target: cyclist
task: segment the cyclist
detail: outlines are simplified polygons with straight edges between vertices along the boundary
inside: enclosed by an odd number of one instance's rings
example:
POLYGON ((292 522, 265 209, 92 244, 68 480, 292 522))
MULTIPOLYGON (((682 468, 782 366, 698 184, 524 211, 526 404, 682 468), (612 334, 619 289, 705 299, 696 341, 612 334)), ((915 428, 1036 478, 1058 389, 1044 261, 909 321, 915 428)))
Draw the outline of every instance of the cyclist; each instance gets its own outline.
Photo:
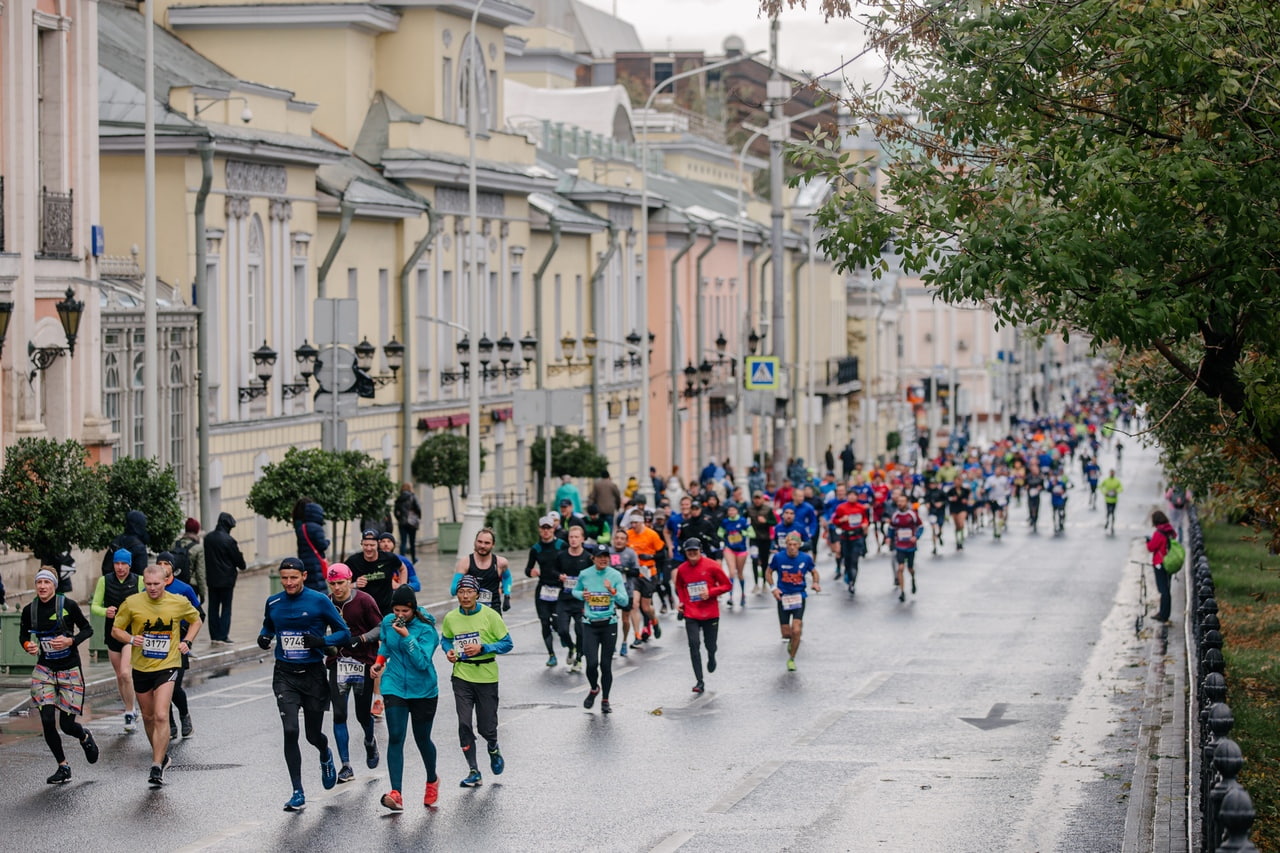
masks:
POLYGON ((1123 485, 1116 475, 1115 469, 1110 469, 1107 477, 1101 481, 1100 486, 1103 495, 1106 513, 1104 528, 1114 535, 1115 529, 1115 513, 1119 495, 1123 490, 1123 485))

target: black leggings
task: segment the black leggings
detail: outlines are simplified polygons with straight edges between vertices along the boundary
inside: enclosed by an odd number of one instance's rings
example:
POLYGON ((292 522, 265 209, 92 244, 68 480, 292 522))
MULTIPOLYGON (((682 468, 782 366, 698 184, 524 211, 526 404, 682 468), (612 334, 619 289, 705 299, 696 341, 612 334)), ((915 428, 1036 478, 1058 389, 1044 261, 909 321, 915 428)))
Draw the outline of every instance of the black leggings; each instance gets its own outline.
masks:
POLYGON ((703 679, 703 670, 701 652, 701 643, 705 642, 709 660, 714 661, 717 648, 717 642, 719 619, 699 620, 686 617, 685 623, 689 646, 692 666, 697 682, 701 683, 703 679))
POLYGON ((846 584, 851 586, 855 584, 857 578, 860 558, 866 550, 864 537, 855 538, 843 535, 840 538, 841 547, 840 562, 843 572, 843 578, 846 584))
MULTIPOLYGON (((181 718, 189 716, 188 698, 183 685, 183 680, 185 673, 185 669, 179 670, 178 675, 174 682, 174 686, 171 703, 174 708, 178 711, 178 717, 181 718)), ((173 719, 172 713, 169 719, 173 719)))
POLYGON ((586 675, 592 690, 602 689, 604 700, 609 698, 613 678, 611 665, 614 652, 617 645, 618 627, 617 623, 601 622, 587 622, 584 631, 586 666, 586 675))
POLYGON ((771 546, 771 540, 767 538, 753 538, 752 543, 756 549, 756 555, 752 560, 752 569, 755 582, 758 583, 762 581, 765 569, 768 565, 771 546))
MULTIPOLYGON (((302 790, 301 765, 302 759, 299 744, 298 705, 280 706, 280 715, 282 720, 284 737, 284 751, 286 763, 294 790, 302 790)), ((324 711, 322 707, 316 708, 302 707, 306 740, 318 750, 322 756, 328 752, 328 740, 323 730, 324 711)))
POLYGON ((62 732, 82 743, 86 733, 84 729, 76 720, 74 715, 59 711, 54 705, 42 705, 39 709, 45 741, 58 764, 64 763, 66 759, 58 729, 59 724, 62 732))
POLYGON ((579 601, 562 599, 556 603, 555 621, 557 630, 562 644, 565 648, 572 650, 581 650, 583 643, 583 605, 579 601), (569 634, 570 620, 573 625, 573 638, 569 634))
MULTIPOLYGON (((556 632, 555 617, 557 606, 557 601, 544 601, 539 597, 535 601, 536 612, 541 625, 542 636, 549 655, 554 655, 553 639, 556 632)), ((540 586, 538 592, 545 588, 540 586)))

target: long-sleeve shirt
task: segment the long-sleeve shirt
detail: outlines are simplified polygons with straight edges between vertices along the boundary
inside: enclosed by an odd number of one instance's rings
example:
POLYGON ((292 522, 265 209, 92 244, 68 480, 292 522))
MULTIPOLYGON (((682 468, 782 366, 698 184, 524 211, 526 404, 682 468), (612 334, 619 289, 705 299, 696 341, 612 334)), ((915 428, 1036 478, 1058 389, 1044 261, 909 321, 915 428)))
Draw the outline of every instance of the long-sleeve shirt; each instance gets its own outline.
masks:
POLYGON ((453 676, 472 683, 496 683, 498 679, 498 666, 496 656, 510 652, 514 646, 508 630, 498 611, 492 608, 477 604, 473 610, 465 611, 460 607, 450 610, 443 618, 440 630, 440 643, 445 652, 454 651, 457 657, 453 667, 453 676), (462 652, 463 645, 474 642, 482 647, 479 654, 468 659, 462 652))
POLYGON ((381 622, 381 638, 377 654, 385 660, 385 669, 382 674, 380 687, 382 694, 406 699, 429 698, 438 696, 438 678, 432 660, 439 638, 434 618, 420 608, 418 617, 407 623, 408 637, 402 637, 394 628, 395 614, 388 614, 381 622))
POLYGON ((706 620, 720 618, 718 596, 732 590, 731 584, 720 563, 707 557, 701 557, 697 563, 686 562, 680 565, 676 573, 675 580, 676 591, 686 619, 706 620))
POLYGON ((324 648, 308 648, 304 639, 308 634, 323 638, 325 645, 339 647, 347 644, 351 637, 350 630, 332 601, 321 593, 305 587, 295 596, 282 591, 273 595, 266 600, 263 625, 260 635, 276 638, 275 657, 277 661, 299 666, 324 662, 324 648), (326 628, 332 629, 326 637, 326 628))
POLYGON ((347 646, 339 649, 338 654, 326 656, 326 664, 331 668, 335 667, 337 656, 347 657, 367 664, 372 664, 379 651, 379 641, 381 633, 382 614, 373 598, 361 590, 352 590, 346 601, 334 603, 351 633, 351 638, 347 646))
POLYGON ((584 619, 589 622, 606 622, 612 624, 618 622, 617 608, 626 605, 629 601, 624 576, 615 569, 607 567, 602 570, 598 568, 586 570, 579 574, 577 582, 572 591, 573 597, 584 602, 584 619), (606 588, 606 584, 612 587, 612 593, 606 588))
POLYGON ((20 621, 19 642, 25 645, 34 636, 39 646, 37 663, 53 671, 64 671, 81 665, 78 648, 93 635, 93 629, 76 602, 60 595, 56 595, 47 602, 35 599, 22 610, 20 621), (49 643, 57 636, 72 637, 72 645, 63 650, 54 650, 49 643))

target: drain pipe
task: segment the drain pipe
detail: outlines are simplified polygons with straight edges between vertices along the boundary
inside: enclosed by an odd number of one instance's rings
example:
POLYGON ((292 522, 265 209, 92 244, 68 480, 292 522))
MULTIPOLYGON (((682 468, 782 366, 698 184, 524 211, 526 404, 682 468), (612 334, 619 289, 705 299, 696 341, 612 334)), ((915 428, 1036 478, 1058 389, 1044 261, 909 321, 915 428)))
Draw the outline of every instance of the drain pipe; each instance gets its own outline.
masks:
POLYGON ((671 385, 672 465, 678 465, 680 460, 679 446, 680 440, 679 407, 680 388, 678 383, 681 372, 678 364, 680 335, 676 333, 678 329, 677 320, 677 308, 679 304, 678 283, 678 264, 697 242, 697 224, 689 219, 687 241, 674 256, 670 263, 670 287, 671 327, 673 331, 670 337, 671 385))
MULTIPOLYGON (((611 221, 607 227, 608 237, 608 247, 602 255, 592 276, 592 309, 594 331, 602 328, 603 318, 601 314, 601 287, 605 271, 616 253, 618 248, 617 230, 611 221)), ((601 445, 599 416, 600 378, 600 360, 598 356, 592 360, 591 368, 592 406, 591 411, 592 441, 598 451, 601 445)))
POLYGON ((344 197, 340 202, 340 212, 341 218, 337 232, 326 256, 318 269, 318 298, 326 298, 326 287, 327 275, 348 233, 355 211, 354 205, 348 202, 344 197))
MULTIPOLYGON (((694 365, 700 365, 706 356, 703 287, 703 279, 702 272, 704 259, 718 244, 720 237, 719 231, 713 223, 709 223, 710 239, 707 245, 695 258, 695 343, 697 360, 694 365)), ((694 399, 697 407, 696 430, 696 441, 697 451, 694 463, 694 468, 702 464, 702 460, 706 458, 705 441, 705 411, 707 407, 704 403, 703 394, 694 399)))
MULTIPOLYGON (((551 244, 533 276, 535 315, 534 335, 539 344, 535 352, 535 387, 540 390, 545 386, 544 376, 545 353, 548 346, 556 346, 559 342, 545 341, 543 314, 543 283, 544 275, 560 245, 562 227, 560 221, 548 212, 551 240, 551 244)), ((542 496, 544 502, 549 509, 552 498, 550 493, 551 473, 551 441, 552 429, 545 424, 538 427, 538 432, 544 444, 544 464, 542 496)))
POLYGON ((197 147, 201 164, 201 183, 195 198, 194 215, 195 249, 195 273, 193 279, 193 300, 198 310, 196 316, 197 404, 199 520, 203 526, 211 522, 210 492, 209 407, 208 402, 209 380, 208 359, 209 342, 207 324, 207 312, 204 303, 207 284, 207 244, 205 211, 213 177, 214 142, 210 139, 199 143, 197 147))
POLYGON ((404 347, 403 376, 401 388, 402 447, 401 483, 413 483, 412 467, 415 424, 412 415, 413 392, 416 388, 416 383, 409 380, 410 371, 414 369, 414 345, 424 345, 415 339, 410 291, 410 275, 439 232, 441 219, 431 206, 426 211, 428 218, 428 228, 426 234, 416 245, 409 258, 401 269, 399 278, 401 322, 401 342, 404 347))

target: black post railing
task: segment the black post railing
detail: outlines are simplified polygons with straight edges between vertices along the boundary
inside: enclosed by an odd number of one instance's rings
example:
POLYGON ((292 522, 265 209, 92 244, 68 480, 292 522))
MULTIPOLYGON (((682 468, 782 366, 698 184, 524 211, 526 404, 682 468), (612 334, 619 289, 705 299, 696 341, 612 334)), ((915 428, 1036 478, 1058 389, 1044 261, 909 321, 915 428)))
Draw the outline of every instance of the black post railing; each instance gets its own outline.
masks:
POLYGON ((41 246, 40 254, 45 257, 58 258, 69 258, 74 257, 73 197, 71 189, 64 193, 41 188, 41 217, 40 224, 41 246))
POLYGON ((1203 849, 1209 853, 1216 851, 1257 852, 1248 835, 1257 814, 1249 795, 1236 779, 1244 764, 1244 757, 1237 743, 1228 736, 1235 720, 1226 702, 1227 692, 1222 634, 1210 565, 1205 551, 1203 533, 1196 508, 1188 509, 1187 529, 1191 617, 1194 660, 1189 663, 1195 669, 1191 676, 1199 680, 1198 737, 1199 757, 1198 801, 1203 833, 1203 849))
POLYGON ((831 359, 827 365, 827 385, 844 385, 858 380, 858 358, 854 356, 847 356, 831 359))

